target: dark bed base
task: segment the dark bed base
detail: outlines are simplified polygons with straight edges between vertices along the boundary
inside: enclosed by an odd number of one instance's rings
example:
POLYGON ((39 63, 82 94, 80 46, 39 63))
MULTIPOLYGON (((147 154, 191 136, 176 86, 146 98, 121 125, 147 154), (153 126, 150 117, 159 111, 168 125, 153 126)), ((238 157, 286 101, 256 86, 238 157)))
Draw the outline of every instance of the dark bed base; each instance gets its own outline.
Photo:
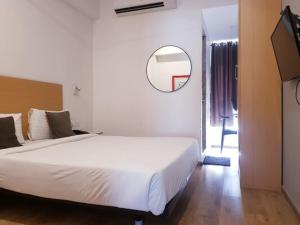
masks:
MULTIPOLYGON (((134 220, 134 224, 137 225, 143 225, 144 223, 145 218, 150 216, 153 217, 154 215, 150 212, 139 211, 126 209, 122 209, 114 207, 101 206, 97 205, 93 205, 82 203, 74 202, 63 200, 50 199, 41 197, 34 196, 26 194, 23 194, 16 192, 0 188, 0 199, 5 200, 5 199, 18 198, 25 198, 30 200, 43 201, 49 202, 49 204, 60 204, 77 206, 86 207, 90 207, 95 208, 98 210, 102 210, 102 212, 120 212, 132 215, 132 217, 134 220)), ((165 210, 163 214, 156 217, 160 217, 162 219, 168 219, 175 209, 178 201, 181 197, 183 191, 182 191, 176 195, 167 205, 165 210)))
MULTIPOLYGON (((112 207, 84 204, 86 203, 80 203, 62 200, 58 200, 39 197, 26 194, 23 194, 16 192, 0 188, 0 199, 10 199, 16 197, 20 197, 29 199, 34 200, 42 201, 46 201, 53 204, 61 204, 78 205, 84 207, 92 207, 98 209, 103 211, 101 212, 120 212, 132 215, 132 218, 134 218, 134 225, 143 225, 145 219, 151 217, 155 216, 150 212, 146 212, 133 210, 123 209, 112 207)), ((162 224, 170 224, 174 225, 177 224, 176 220, 180 217, 181 212, 183 212, 187 204, 188 198, 192 187, 191 182, 191 178, 185 188, 180 191, 167 205, 165 210, 163 214, 158 217, 165 222, 162 224), (175 210, 178 208, 181 210, 175 210), (180 204, 179 202, 180 199, 180 204)))
MULTIPOLYGON (((63 200, 59 200, 44 198, 15 192, 0 188, 0 199, 4 200, 10 198, 14 198, 19 197, 28 199, 33 200, 42 201, 46 201, 50 203, 48 204, 56 204, 75 205, 83 207, 92 207, 98 209, 96 210, 101 210, 104 212, 120 212, 132 215, 134 219, 135 223, 133 224, 138 225, 142 225, 144 222, 145 218, 150 216, 154 216, 151 212, 147 212, 125 209, 123 209, 112 207, 93 205, 82 203, 67 201, 63 200)), ((181 196, 183 191, 182 191, 176 195, 175 198, 168 203, 164 212, 162 215, 158 216, 162 219, 167 219, 173 212, 175 210, 177 201, 179 200, 181 196)))

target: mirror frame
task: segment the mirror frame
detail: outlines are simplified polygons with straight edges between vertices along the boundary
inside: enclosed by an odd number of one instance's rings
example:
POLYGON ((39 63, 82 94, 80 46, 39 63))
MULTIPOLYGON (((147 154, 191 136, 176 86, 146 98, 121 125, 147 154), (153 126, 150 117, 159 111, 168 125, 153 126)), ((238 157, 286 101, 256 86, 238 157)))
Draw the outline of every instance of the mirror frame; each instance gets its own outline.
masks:
POLYGON ((191 78, 193 69, 191 57, 189 55, 184 49, 178 46, 174 45, 165 45, 158 48, 152 53, 148 59, 146 67, 146 74, 148 82, 150 83, 153 88, 161 92, 166 93, 172 93, 176 92, 180 90, 184 87, 185 87, 187 83, 188 83, 191 78), (159 50, 165 47, 169 47, 169 46, 178 48, 182 50, 187 56, 189 60, 191 66, 190 67, 190 77, 185 83, 185 84, 178 89, 174 91, 164 91, 159 89, 153 85, 149 78, 148 72, 148 68, 149 62, 153 55, 159 50))

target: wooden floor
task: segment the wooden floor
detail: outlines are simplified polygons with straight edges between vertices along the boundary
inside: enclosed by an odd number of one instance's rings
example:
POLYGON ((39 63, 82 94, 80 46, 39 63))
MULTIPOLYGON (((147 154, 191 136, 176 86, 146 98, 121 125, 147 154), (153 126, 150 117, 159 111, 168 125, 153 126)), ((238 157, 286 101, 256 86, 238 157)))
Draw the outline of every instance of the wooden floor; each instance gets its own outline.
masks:
MULTIPOLYGON (((191 178, 190 184, 185 191, 174 212, 171 216, 167 218, 150 216, 145 218, 145 225, 234 225, 300 225, 300 223, 297 216, 282 194, 261 191, 245 190, 240 190, 239 185, 238 170, 231 168, 227 168, 215 166, 199 166, 191 178)), ((0 198, 0 225, 19 225, 23 224, 30 225, 133 225, 133 217, 119 211, 108 211, 92 207, 73 205, 56 202, 50 202, 43 200, 34 200, 22 197, 11 197, 7 199, 0 198)))

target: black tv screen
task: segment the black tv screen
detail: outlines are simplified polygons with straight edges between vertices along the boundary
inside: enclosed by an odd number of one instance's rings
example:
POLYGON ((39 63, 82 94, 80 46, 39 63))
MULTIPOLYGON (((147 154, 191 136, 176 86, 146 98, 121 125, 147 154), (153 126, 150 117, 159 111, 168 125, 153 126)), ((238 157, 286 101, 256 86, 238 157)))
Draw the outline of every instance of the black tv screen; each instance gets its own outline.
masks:
POLYGON ((300 26, 299 17, 293 13, 288 5, 283 12, 279 21, 273 33, 271 38, 275 54, 282 81, 286 81, 291 80, 299 76, 300 76, 300 34, 299 30, 300 26))

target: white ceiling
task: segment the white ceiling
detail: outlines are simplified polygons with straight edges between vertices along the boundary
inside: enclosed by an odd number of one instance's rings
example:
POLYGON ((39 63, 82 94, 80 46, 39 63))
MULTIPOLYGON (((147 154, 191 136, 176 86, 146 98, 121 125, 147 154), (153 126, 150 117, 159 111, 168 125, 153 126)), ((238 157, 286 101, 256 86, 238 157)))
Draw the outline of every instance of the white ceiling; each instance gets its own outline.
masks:
POLYGON ((238 37, 238 6, 236 3, 235 5, 231 5, 227 6, 212 8, 203 9, 202 12, 203 16, 203 20, 205 29, 204 29, 208 38, 210 42, 216 41, 232 39, 237 39, 238 37))
POLYGON ((63 0, 65 3, 69 5, 73 8, 78 11, 92 20, 98 19, 99 17, 100 8, 100 4, 99 0, 63 0))

